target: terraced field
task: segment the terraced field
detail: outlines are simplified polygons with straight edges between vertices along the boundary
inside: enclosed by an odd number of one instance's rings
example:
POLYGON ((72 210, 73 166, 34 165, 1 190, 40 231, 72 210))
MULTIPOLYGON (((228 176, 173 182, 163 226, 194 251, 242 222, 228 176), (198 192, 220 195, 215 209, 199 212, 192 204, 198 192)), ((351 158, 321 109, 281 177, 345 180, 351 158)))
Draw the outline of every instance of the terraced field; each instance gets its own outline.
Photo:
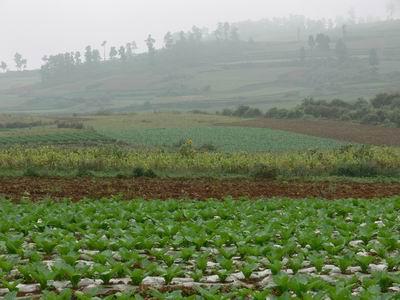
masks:
POLYGON ((400 292, 400 267, 398 218, 400 211, 400 198, 395 198, 369 201, 359 200, 327 202, 322 200, 235 201, 227 199, 223 201, 137 201, 122 202, 114 198, 76 203, 47 201, 39 203, 26 202, 18 204, 2 201, 0 208, 0 287, 0 295, 11 297, 17 296, 34 298, 44 294, 44 299, 69 299, 73 294, 79 299, 116 294, 124 299, 138 295, 154 299, 182 299, 197 294, 203 299, 264 299, 268 296, 301 299, 374 299, 381 297, 395 300, 400 292))

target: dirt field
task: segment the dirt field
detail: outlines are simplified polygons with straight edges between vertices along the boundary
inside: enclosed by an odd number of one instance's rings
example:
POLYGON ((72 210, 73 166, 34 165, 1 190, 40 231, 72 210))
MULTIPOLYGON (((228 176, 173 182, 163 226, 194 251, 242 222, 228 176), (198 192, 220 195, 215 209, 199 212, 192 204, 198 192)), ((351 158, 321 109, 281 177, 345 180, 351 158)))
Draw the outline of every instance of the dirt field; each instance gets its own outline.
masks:
POLYGON ((108 197, 114 195, 121 195, 125 199, 143 198, 148 199, 160 199, 179 198, 204 199, 211 198, 222 199, 227 196, 256 198, 267 197, 278 197, 303 198, 316 197, 329 199, 352 198, 380 198, 400 195, 400 183, 370 183, 366 184, 358 183, 306 182, 251 181, 247 180, 182 180, 160 179, 100 179, 82 178, 74 179, 48 178, 1 178, 0 183, 0 195, 15 200, 19 200, 23 197, 28 197, 33 200, 38 200, 48 197, 59 199, 66 197, 75 200, 79 200, 85 197, 94 198, 108 197))
POLYGON ((265 119, 249 120, 229 124, 234 126, 255 127, 266 128, 289 131, 318 137, 330 138, 344 141, 364 144, 400 146, 400 128, 389 128, 365 125, 348 122, 324 120, 297 120, 275 119, 265 119))

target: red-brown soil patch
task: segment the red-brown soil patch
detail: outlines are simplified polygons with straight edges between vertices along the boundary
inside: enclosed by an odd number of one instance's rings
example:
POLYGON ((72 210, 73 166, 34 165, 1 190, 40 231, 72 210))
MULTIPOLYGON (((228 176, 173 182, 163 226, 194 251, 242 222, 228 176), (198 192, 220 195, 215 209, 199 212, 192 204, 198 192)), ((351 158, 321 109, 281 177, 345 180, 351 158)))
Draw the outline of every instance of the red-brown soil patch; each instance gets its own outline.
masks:
POLYGON ((262 118, 264 119, 249 120, 228 124, 233 126, 252 127, 267 128, 287 131, 314 136, 319 137, 327 138, 356 143, 378 145, 400 146, 400 128, 387 128, 379 126, 373 126, 341 121, 324 120, 276 119, 262 118))
POLYGON ((297 199, 315 197, 330 199, 351 198, 370 198, 396 196, 400 194, 400 183, 367 183, 369 184, 350 182, 296 182, 237 180, 222 180, 200 179, 196 180, 154 179, 130 179, 78 178, 70 179, 64 178, 0 178, 0 195, 15 200, 19 200, 25 196, 33 200, 38 200, 48 197, 55 199, 68 198, 79 200, 85 197, 94 198, 108 197, 114 195, 120 195, 126 199, 142 198, 149 199, 163 199, 178 198, 204 199, 211 198, 222 199, 229 195, 235 198, 242 197, 257 198, 288 197, 297 199))

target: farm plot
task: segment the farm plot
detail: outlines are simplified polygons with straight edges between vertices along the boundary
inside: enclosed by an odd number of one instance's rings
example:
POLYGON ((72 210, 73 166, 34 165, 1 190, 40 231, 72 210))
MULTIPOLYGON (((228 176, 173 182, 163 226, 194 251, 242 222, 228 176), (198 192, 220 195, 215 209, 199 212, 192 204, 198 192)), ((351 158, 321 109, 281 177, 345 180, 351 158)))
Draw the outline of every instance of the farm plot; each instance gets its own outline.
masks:
POLYGON ((342 121, 322 120, 295 120, 262 118, 264 119, 248 120, 237 122, 230 124, 241 127, 262 128, 267 128, 277 130, 283 130, 296 133, 325 138, 330 138, 341 141, 364 144, 381 145, 396 146, 400 146, 400 128, 390 128, 360 124, 342 121))
POLYGON ((272 151, 282 151, 303 150, 312 148, 323 149, 328 149, 337 148, 345 144, 338 141, 282 131, 259 128, 233 127, 197 127, 193 128, 158 128, 122 130, 117 132, 100 131, 104 134, 112 138, 133 144, 138 146, 153 147, 173 147, 179 146, 182 141, 191 139, 197 147, 208 147, 211 145, 221 151, 231 152, 244 151, 249 152, 272 151))
POLYGON ((186 296, 198 294, 205 299, 222 299, 217 294, 225 294, 223 299, 244 298, 264 299, 268 296, 278 296, 282 299, 293 297, 304 299, 371 299, 383 297, 394 299, 400 292, 400 259, 399 228, 400 198, 394 198, 370 201, 358 200, 328 202, 320 200, 295 201, 291 200, 236 201, 228 199, 224 201, 137 201, 123 202, 115 198, 96 201, 87 200, 77 203, 48 201, 34 204, 27 201, 19 204, 1 202, 0 215, 0 295, 33 297, 43 295, 45 299, 54 299, 59 293, 68 298, 73 294, 82 300, 95 295, 106 297, 118 293, 124 299, 140 294, 144 297, 158 299, 182 299, 186 296))
POLYGON ((23 144, 48 144, 52 145, 57 144, 77 144, 84 143, 82 144, 93 143, 109 143, 113 140, 94 131, 90 130, 66 129, 50 128, 42 127, 44 128, 22 129, 16 129, 0 131, 0 146, 5 146, 23 144))
POLYGON ((253 153, 239 152, 233 153, 193 151, 186 152, 157 150, 153 151, 132 149, 118 146, 96 147, 60 147, 48 146, 32 147, 14 146, 0 149, 0 171, 5 175, 10 172, 23 172, 29 169, 53 175, 73 175, 80 171, 87 175, 93 175, 97 172, 115 176, 119 175, 123 177, 139 177, 134 172, 137 168, 155 172, 156 176, 210 177, 239 176, 263 178, 290 177, 334 176, 347 177, 374 177, 381 176, 398 178, 400 174, 400 152, 398 148, 358 146, 345 146, 338 149, 328 150, 314 150, 287 152, 261 152, 253 153))

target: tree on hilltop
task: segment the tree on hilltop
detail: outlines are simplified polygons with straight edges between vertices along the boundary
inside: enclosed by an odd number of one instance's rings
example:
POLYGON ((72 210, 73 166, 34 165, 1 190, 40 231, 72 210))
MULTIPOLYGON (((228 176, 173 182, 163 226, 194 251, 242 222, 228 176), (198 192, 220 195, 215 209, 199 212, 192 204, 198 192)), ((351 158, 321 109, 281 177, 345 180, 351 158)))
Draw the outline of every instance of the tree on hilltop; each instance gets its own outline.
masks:
POLYGON ((17 53, 14 55, 14 59, 16 67, 18 71, 21 71, 27 68, 27 60, 23 58, 21 54, 19 53, 17 53))
POLYGON ((3 61, 0 63, 0 67, 4 73, 7 72, 7 67, 8 67, 6 63, 3 61))

